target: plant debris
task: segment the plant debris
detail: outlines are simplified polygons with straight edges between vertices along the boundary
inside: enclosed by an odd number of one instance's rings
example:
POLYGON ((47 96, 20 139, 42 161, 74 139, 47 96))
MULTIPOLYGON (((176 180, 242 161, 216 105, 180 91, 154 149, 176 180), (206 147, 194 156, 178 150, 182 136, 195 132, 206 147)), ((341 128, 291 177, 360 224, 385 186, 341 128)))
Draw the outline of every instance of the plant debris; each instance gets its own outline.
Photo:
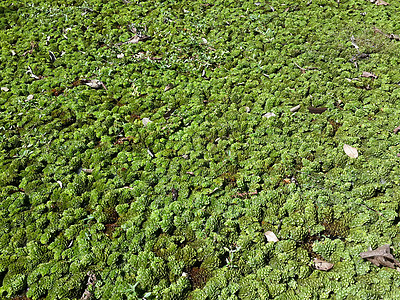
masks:
POLYGON ((300 103, 299 105, 295 106, 290 109, 290 112, 297 112, 301 107, 300 103))
POLYGON ((268 231, 264 233, 265 237, 266 237, 268 242, 278 242, 279 240, 276 236, 272 231, 268 231))
POLYGON ((346 154, 347 155, 352 158, 356 158, 358 157, 358 153, 357 149, 349 145, 345 144, 343 145, 343 149, 346 154))
POLYGON ((268 119, 268 118, 276 116, 274 113, 270 112, 269 112, 265 114, 261 117, 264 117, 268 119))
POLYGON ((330 263, 320 259, 316 258, 314 260, 314 265, 315 269, 323 271, 328 271, 333 268, 334 264, 330 263))
POLYGON ((400 41, 400 35, 394 34, 387 34, 385 33, 381 30, 375 27, 374 28, 374 33, 379 33, 390 39, 394 39, 395 40, 400 41))
POLYGON ((91 80, 81 80, 81 82, 90 87, 96 89, 100 89, 98 88, 104 87, 104 89, 106 89, 103 82, 99 80, 95 79, 91 80))
POLYGON ((164 93, 165 92, 172 89, 173 87, 174 89, 174 85, 170 83, 166 85, 164 89, 164 93))
POLYGON ((390 4, 382 0, 370 0, 371 3, 374 3, 379 6, 382 5, 387 6, 385 5, 390 5, 390 4))
POLYGON ((394 129, 394 133, 397 134, 400 130, 400 126, 399 126, 394 129))
POLYGON ((360 76, 363 77, 377 79, 378 77, 378 76, 370 72, 363 71, 362 75, 360 76))
POLYGON ((374 264, 379 267, 380 266, 384 266, 395 269, 396 267, 400 267, 400 262, 394 258, 394 257, 390 252, 390 245, 386 244, 374 250, 370 248, 368 251, 360 253, 360 257, 366 259, 374 264))
POLYGON ((327 110, 327 108, 325 107, 308 107, 309 112, 312 113, 317 114, 321 114, 327 110))

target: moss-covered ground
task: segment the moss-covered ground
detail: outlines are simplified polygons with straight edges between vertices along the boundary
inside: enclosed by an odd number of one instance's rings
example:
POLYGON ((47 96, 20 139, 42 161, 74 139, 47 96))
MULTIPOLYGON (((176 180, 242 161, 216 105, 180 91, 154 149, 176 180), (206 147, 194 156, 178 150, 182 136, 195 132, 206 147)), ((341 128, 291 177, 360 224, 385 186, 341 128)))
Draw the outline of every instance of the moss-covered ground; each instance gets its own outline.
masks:
POLYGON ((399 166, 400 136, 393 131, 400 123, 400 3, 394 0, 383 6, 366 0, 248 1, 22 0, 2 0, 0 8, 0 298, 11 299, 400 299, 400 271, 362 260, 360 253, 389 243, 393 256, 400 259, 400 170, 399 166), (313 263, 314 257, 335 264, 330 271, 316 270, 313 263), (359 158, 350 158, 342 149, 345 144, 358 149, 359 158), (267 231, 273 231, 280 241, 270 243, 263 234, 267 231))

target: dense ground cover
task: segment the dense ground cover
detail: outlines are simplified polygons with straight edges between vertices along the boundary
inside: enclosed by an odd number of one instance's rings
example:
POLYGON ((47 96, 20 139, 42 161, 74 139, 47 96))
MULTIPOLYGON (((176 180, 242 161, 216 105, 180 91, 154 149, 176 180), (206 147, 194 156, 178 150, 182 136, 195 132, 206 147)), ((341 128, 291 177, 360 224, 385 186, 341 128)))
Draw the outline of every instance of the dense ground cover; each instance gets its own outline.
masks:
POLYGON ((391 245, 393 255, 400 259, 399 168, 400 136, 392 131, 400 124, 400 37, 400 4, 380 5, 364 0, 322 1, 179 1, 33 0, 29 1, 1 1, 0 10, 0 298, 10 298, 22 295, 30 299, 170 299, 400 299, 400 274, 397 270, 363 260, 359 253, 387 244, 391 245), (335 264, 330 271, 317 270, 312 262, 316 258, 335 264), (360 156, 351 159, 342 149, 345 144, 357 149, 360 156), (269 243, 264 234, 273 231, 280 241, 269 243))

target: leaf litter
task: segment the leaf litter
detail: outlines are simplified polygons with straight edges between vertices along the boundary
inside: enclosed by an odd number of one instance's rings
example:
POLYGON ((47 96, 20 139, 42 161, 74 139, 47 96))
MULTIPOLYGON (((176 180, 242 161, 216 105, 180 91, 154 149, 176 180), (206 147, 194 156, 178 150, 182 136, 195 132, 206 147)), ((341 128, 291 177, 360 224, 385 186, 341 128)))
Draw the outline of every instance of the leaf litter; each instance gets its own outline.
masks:
POLYGON ((345 144, 343 145, 343 149, 346 154, 347 155, 352 158, 357 158, 358 156, 358 150, 355 148, 349 145, 345 144))
POLYGON ((400 262, 394 258, 394 257, 390 252, 390 245, 386 244, 374 250, 370 248, 368 251, 360 253, 360 257, 366 259, 374 264, 379 267, 380 266, 385 266, 391 268, 396 269, 396 267, 400 267, 400 262))

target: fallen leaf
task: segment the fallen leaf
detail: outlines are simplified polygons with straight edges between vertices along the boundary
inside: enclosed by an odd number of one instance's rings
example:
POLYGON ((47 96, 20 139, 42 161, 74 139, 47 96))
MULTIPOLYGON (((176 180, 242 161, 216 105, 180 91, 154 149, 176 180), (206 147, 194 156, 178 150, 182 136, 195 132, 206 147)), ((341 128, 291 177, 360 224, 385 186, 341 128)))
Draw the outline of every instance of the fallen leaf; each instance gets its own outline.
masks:
POLYGON ((127 42, 123 43, 124 44, 135 44, 141 41, 145 41, 150 39, 152 37, 144 35, 140 35, 136 34, 136 35, 129 39, 127 42))
POLYGON ((150 123, 153 122, 148 118, 144 118, 143 117, 142 122, 145 127, 150 123))
POLYGON ((374 74, 369 72, 363 71, 362 75, 360 76, 363 77, 377 79, 378 77, 378 76, 374 74))
POLYGON ((27 96, 27 101, 29 101, 33 99, 34 97, 35 96, 31 94, 27 96))
POLYGON ((172 89, 174 86, 173 84, 169 83, 169 85, 168 83, 164 89, 164 93, 165 92, 172 89))
POLYGON ((261 117, 266 117, 268 120, 268 118, 276 116, 274 113, 270 112, 269 112, 265 114, 261 117))
POLYGON ((10 90, 6 87, 1 87, 1 91, 7 92, 10 90))
POLYGON ((100 80, 94 79, 92 80, 83 80, 82 82, 86 85, 92 88, 96 89, 100 88, 104 86, 102 82, 100 80))
POLYGON ((390 5, 390 4, 382 0, 376 0, 375 3, 375 4, 379 6, 380 5, 385 5, 383 6, 389 5, 390 5))
POLYGON ((344 152, 350 157, 352 158, 356 158, 358 157, 358 153, 357 149, 353 147, 346 144, 344 144, 343 147, 344 152))
POLYGON ((299 105, 295 106, 290 109, 290 112, 295 112, 299 110, 301 106, 300 103, 299 105))
POLYGON ((124 54, 122 53, 118 54, 117 53, 117 58, 120 59, 124 57, 124 54))
POLYGON ((400 130, 400 126, 399 126, 394 129, 394 133, 397 134, 400 130))
POLYGON ((89 174, 93 172, 93 169, 88 169, 82 168, 82 170, 81 171, 85 173, 89 173, 89 174))
POLYGON ((245 108, 247 113, 249 113, 251 111, 250 107, 246 106, 245 108))
POLYGON ((278 242, 279 240, 276 236, 272 231, 268 231, 264 233, 265 237, 266 237, 268 242, 278 242))
POLYGON ((53 63, 56 61, 56 58, 53 52, 51 51, 47 51, 49 52, 50 62, 53 63))
POLYGON ((400 36, 396 34, 389 34, 388 37, 389 39, 393 39, 399 41, 400 40, 400 36))
POLYGON ((312 113, 316 114, 320 114, 327 110, 327 108, 325 107, 308 107, 309 112, 312 113))
POLYGON ((360 253, 360 257, 366 259, 371 262, 377 266, 384 266, 395 269, 396 267, 400 267, 400 262, 394 258, 392 254, 390 252, 390 245, 386 244, 374 250, 371 249, 365 252, 360 253))
POLYGON ((320 259, 315 258, 314 261, 314 265, 315 269, 323 271, 328 271, 333 268, 334 264, 330 263, 320 259))
POLYGON ((129 186, 125 186, 122 188, 133 190, 134 188, 129 186))

